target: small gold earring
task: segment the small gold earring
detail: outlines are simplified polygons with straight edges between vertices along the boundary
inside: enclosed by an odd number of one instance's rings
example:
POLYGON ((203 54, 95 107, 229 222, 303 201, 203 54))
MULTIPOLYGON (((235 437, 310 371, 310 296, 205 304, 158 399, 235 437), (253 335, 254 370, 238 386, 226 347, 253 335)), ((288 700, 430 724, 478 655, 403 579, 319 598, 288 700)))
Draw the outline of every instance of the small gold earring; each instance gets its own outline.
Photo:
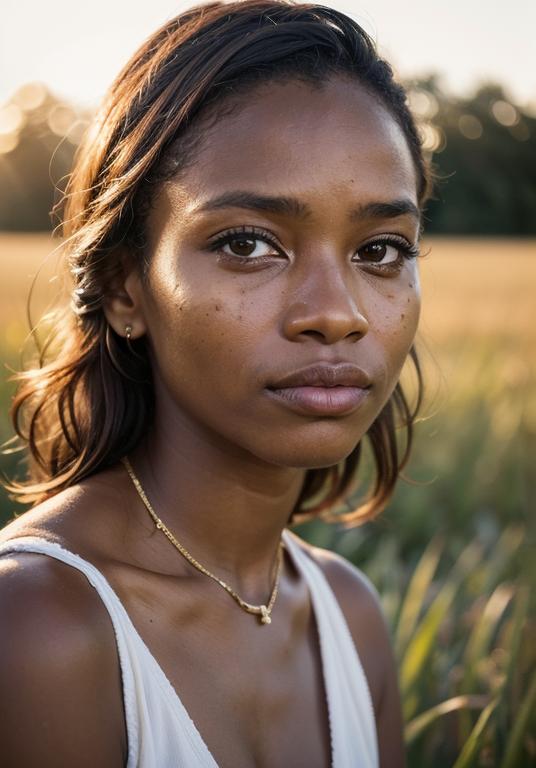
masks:
POLYGON ((130 325, 126 325, 125 328, 125 334, 127 341, 130 341, 131 340, 132 330, 132 326, 130 325))

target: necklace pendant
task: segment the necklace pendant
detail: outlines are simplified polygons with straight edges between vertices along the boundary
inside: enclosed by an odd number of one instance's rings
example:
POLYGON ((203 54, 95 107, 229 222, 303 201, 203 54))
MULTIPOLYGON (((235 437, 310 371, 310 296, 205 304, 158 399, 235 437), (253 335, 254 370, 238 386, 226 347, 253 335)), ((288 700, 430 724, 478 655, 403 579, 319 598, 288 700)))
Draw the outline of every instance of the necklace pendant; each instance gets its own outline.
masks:
POLYGON ((169 541, 188 562, 201 573, 207 576, 224 588, 243 610, 258 616, 261 624, 266 625, 272 624, 271 614, 278 592, 279 583, 283 565, 283 542, 280 538, 277 556, 274 581, 271 594, 268 601, 268 606, 264 605, 259 606, 250 604, 240 598, 238 594, 221 579, 212 573, 194 558, 177 539, 155 512, 128 458, 124 456, 121 460, 137 492, 155 524, 157 530, 162 531, 169 541))

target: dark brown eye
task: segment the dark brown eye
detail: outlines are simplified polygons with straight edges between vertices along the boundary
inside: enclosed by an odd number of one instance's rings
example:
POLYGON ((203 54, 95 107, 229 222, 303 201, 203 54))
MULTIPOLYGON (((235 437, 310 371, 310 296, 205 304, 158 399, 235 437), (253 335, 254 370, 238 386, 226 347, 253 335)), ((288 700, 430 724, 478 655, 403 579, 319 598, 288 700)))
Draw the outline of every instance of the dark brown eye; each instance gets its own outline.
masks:
POLYGON ((255 250, 257 241, 255 239, 248 237, 236 237, 229 241, 228 245, 233 254, 240 256, 250 256, 255 250))
POLYGON ((277 256, 277 250, 267 242, 260 238, 245 234, 243 235, 239 234, 227 237, 220 245, 220 249, 228 255, 244 258, 251 257, 251 259, 260 258, 267 256, 277 256))
POLYGON ((398 249, 396 246, 385 243, 378 242, 367 244, 358 251, 362 261, 366 261, 370 263, 380 263, 384 264, 396 261, 398 257, 398 249))

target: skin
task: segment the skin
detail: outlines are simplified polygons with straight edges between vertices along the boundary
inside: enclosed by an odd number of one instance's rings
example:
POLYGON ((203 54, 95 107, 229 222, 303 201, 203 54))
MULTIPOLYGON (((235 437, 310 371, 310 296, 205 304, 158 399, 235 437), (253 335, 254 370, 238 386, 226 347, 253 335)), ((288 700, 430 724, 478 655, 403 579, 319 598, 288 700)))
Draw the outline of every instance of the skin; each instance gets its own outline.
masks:
MULTIPOLYGON (((272 587, 271 575, 281 532, 298 497, 306 469, 333 465, 350 454, 391 394, 416 333, 420 303, 416 259, 402 258, 400 269, 381 272, 370 261, 377 251, 363 246, 382 235, 395 235, 412 245, 418 240, 419 220, 414 214, 372 216, 363 212, 365 204, 403 200, 417 208, 416 173, 404 135, 388 111, 358 83, 337 77, 317 89, 297 82, 261 86, 209 131, 188 168, 158 191, 148 223, 151 263, 146 280, 126 261, 125 278, 108 296, 105 309, 108 321, 120 335, 131 324, 133 337, 149 337, 157 393, 154 426, 130 458, 156 511, 189 551, 251 603, 265 603, 272 587), (265 386, 282 376, 317 361, 357 363, 373 382, 366 400, 354 412, 334 417, 297 414, 266 395, 265 386), (255 227, 278 245, 255 241, 250 250, 265 259, 253 267, 228 258, 232 250, 248 251, 245 242, 214 246, 213 235, 238 227, 255 227), (238 204, 215 207, 214 199, 236 192, 295 201, 266 210, 238 204)), ((37 535, 57 541, 94 563, 105 574, 127 609, 136 628, 177 691, 219 765, 237 768, 330 765, 329 735, 317 637, 306 584, 286 556, 272 624, 266 628, 240 609, 219 586, 193 569, 157 531, 121 466, 116 466, 60 494, 13 522, 0 535, 0 542, 20 535, 37 535)), ((112 627, 98 596, 78 571, 44 556, 28 554, 0 558, 0 609, 9 627, 16 627, 17 645, 0 632, 0 683, 9 706, 0 707, 0 741, 9 766, 123 766, 127 750, 119 669, 112 627)), ((403 766, 400 706, 392 652, 377 596, 363 574, 336 555, 301 544, 324 571, 342 607, 367 676, 375 710, 382 768, 403 766)), ((399 255, 391 245, 382 256, 387 263, 399 255)))

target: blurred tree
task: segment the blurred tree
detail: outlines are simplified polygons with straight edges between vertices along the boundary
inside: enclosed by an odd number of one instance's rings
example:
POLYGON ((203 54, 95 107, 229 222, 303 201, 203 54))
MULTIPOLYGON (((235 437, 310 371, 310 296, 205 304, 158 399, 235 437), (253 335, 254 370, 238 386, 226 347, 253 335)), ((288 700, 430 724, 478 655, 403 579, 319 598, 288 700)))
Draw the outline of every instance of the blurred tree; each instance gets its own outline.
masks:
POLYGON ((51 220, 51 209, 59 197, 72 166, 75 151, 83 131, 89 121, 88 115, 78 115, 73 108, 59 100, 41 83, 31 83, 20 88, 9 102, 0 108, 0 229, 10 231, 46 231, 59 222, 51 220))
MULTIPOLYGON (((469 99, 452 98, 445 94, 436 75, 407 83, 410 104, 420 124, 426 151, 432 160, 438 174, 434 197, 427 206, 426 231, 431 234, 528 236, 536 234, 536 119, 513 104, 499 84, 485 84, 469 99)), ((40 83, 30 83, 20 89, 7 104, 0 108, 0 230, 46 230, 58 223, 51 221, 50 212, 62 189, 71 167, 76 147, 90 118, 88 113, 78 114, 73 107, 60 101, 40 83)))
POLYGON ((410 85, 410 100, 416 103, 425 141, 438 176, 434 196, 427 208, 427 232, 431 234, 486 235, 536 235, 536 119, 512 103, 499 84, 482 85, 471 99, 449 99, 441 89, 436 77, 432 76, 410 85))

